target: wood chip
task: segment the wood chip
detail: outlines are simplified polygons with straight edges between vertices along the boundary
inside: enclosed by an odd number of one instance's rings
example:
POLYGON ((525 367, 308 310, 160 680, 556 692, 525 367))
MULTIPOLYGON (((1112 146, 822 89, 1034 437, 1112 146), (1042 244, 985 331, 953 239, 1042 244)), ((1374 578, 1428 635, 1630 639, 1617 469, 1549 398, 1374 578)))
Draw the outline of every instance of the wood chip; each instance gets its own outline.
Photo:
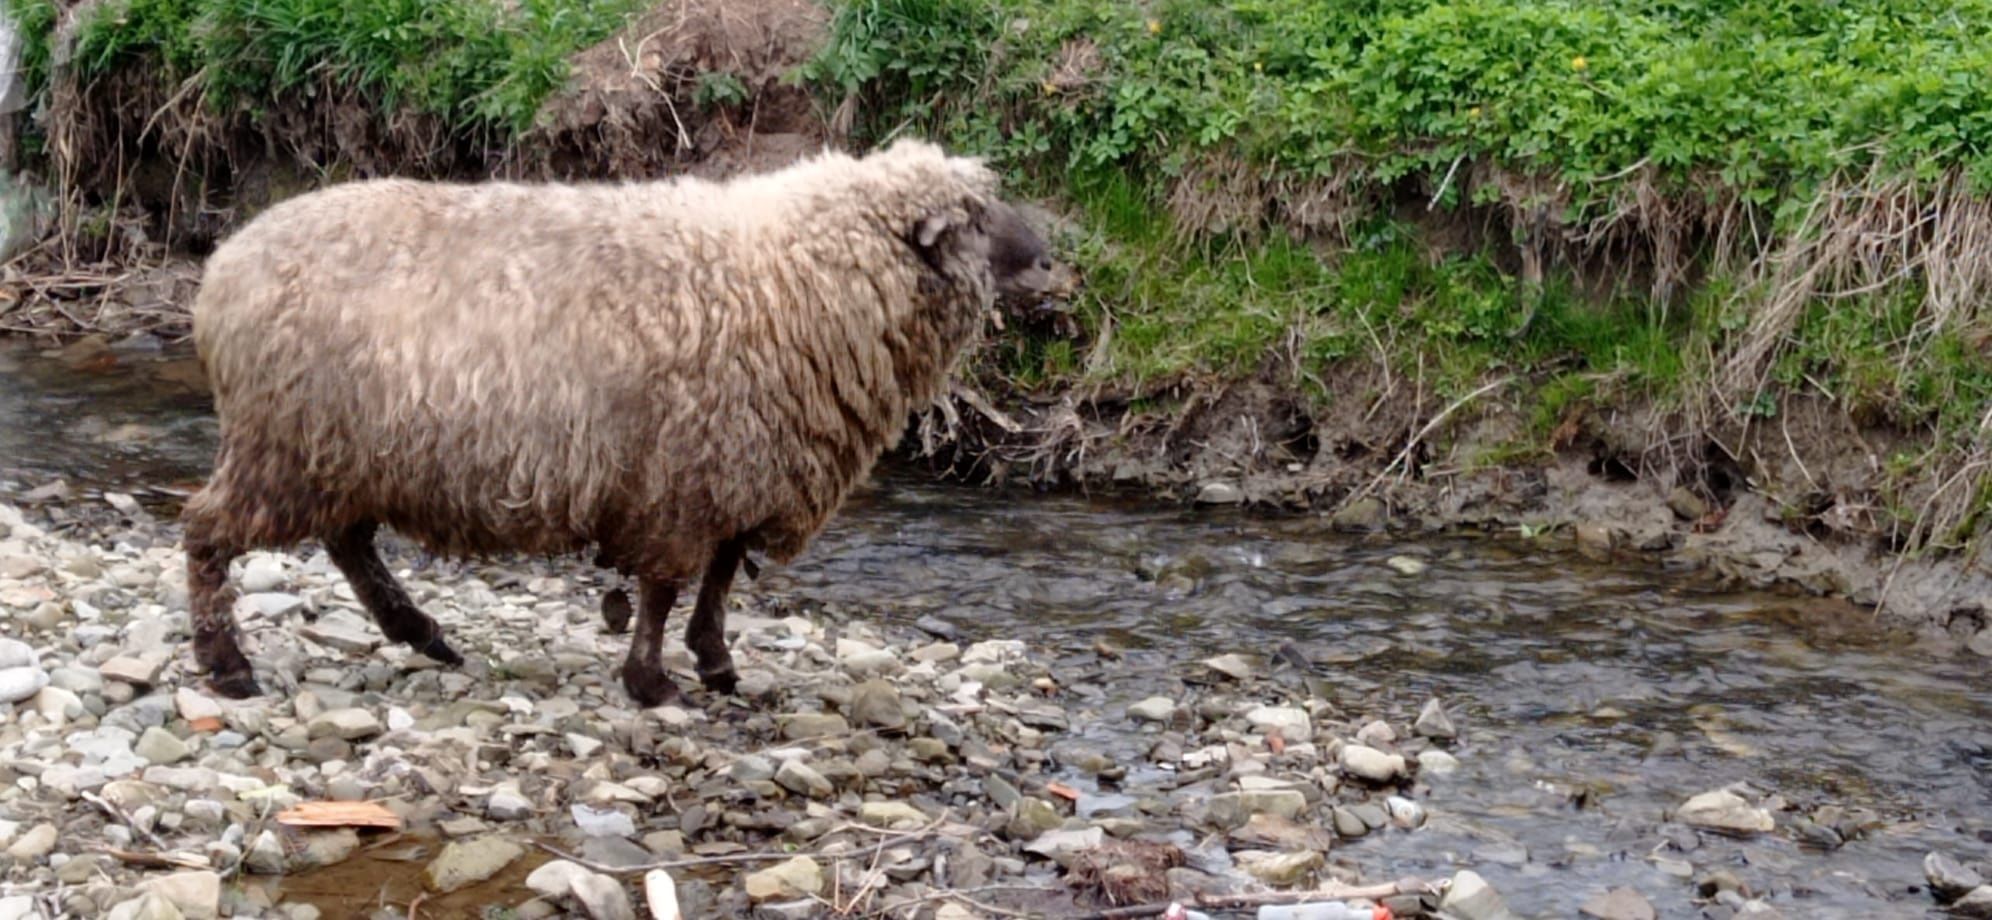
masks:
POLYGON ((1045 789, 1052 795, 1071 801, 1077 801, 1081 796, 1081 792, 1074 787, 1055 781, 1048 781, 1045 789))
POLYGON ((291 826, 342 827, 377 827, 398 830, 402 822, 398 815, 375 802, 320 801, 302 803, 277 815, 278 823, 291 826))

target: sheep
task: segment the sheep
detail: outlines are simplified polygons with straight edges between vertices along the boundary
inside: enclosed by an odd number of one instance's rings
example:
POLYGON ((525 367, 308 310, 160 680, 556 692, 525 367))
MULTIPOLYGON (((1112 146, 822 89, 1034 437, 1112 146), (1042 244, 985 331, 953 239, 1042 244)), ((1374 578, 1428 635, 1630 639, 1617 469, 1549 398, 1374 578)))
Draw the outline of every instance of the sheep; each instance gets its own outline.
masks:
POLYGON ((686 177, 619 184, 458 184, 381 178, 336 185, 276 204, 243 226, 210 254, 192 314, 196 350, 207 371, 222 432, 210 478, 181 511, 194 655, 215 692, 237 699, 262 693, 238 637, 228 565, 244 552, 319 540, 385 635, 451 667, 463 660, 387 569, 373 542, 379 527, 390 528, 439 558, 585 552, 637 583, 636 626, 619 675, 629 695, 647 708, 681 695, 660 664, 665 619, 682 588, 703 573, 685 637, 705 689, 730 694, 737 676, 723 636, 724 603, 736 570, 750 550, 783 564, 802 551, 920 407, 936 396, 999 295, 1041 292, 1053 276, 1046 244, 998 195, 996 175, 978 158, 951 155, 927 141, 903 139, 860 158, 826 151, 780 171, 716 182, 686 177))

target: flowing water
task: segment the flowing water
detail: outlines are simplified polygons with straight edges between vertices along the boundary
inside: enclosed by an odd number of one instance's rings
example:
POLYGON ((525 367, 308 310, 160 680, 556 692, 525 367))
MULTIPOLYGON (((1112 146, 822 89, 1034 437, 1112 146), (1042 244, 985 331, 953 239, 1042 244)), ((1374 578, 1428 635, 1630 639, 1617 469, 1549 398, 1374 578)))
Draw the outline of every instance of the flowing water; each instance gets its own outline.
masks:
MULTIPOLYGON (((1934 848, 1968 861, 1992 858, 1992 690, 1980 660, 1939 654, 1874 627, 1867 612, 1833 602, 1718 591, 1655 563, 1599 564, 1509 538, 1361 541, 1328 533, 1320 518, 1182 509, 1070 496, 1050 497, 935 485, 907 472, 887 470, 845 510, 801 561, 742 587, 891 618, 938 618, 970 639, 1018 636, 1052 652, 1073 706, 1108 714, 1151 694, 1188 698, 1214 693, 1197 661, 1222 652, 1256 654, 1275 681, 1305 681, 1350 718, 1408 723, 1427 698, 1443 698, 1461 729, 1459 771, 1418 792, 1432 819, 1418 832, 1387 831, 1338 846, 1333 856, 1378 879, 1476 869, 1524 915, 1572 916, 1577 902, 1615 885, 1637 888, 1666 916, 1694 915, 1694 883, 1663 872, 1666 859, 1733 871, 1791 917, 1919 916, 1930 909, 1919 861, 1934 848), (1690 833, 1665 815, 1692 795, 1741 781, 1796 805, 1779 823, 1822 806, 1873 810, 1880 826, 1835 850, 1802 847, 1788 831, 1742 840, 1690 833), (1385 562, 1403 554, 1427 563, 1422 575, 1402 576, 1385 562), (1094 654, 1102 638, 1126 649, 1118 661, 1094 654)), ((11 345, 0 351, 0 494, 65 479, 79 496, 106 489, 167 501, 204 473, 216 430, 185 353, 132 352, 63 362, 11 345)), ((1143 764, 1156 734, 1127 719, 1092 720, 1062 746, 1089 746, 1127 765, 1143 764)), ((1167 784, 1158 769, 1131 765, 1126 784, 1167 784)), ((1072 770, 1065 779, 1107 797, 1115 790, 1072 770)))

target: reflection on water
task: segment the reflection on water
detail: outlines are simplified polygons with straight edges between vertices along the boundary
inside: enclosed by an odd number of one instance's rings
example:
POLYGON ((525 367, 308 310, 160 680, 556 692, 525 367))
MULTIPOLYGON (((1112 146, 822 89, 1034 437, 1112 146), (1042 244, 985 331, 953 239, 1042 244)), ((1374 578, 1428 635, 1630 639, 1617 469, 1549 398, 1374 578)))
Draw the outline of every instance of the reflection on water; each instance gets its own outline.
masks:
MULTIPOLYGON (((1157 693, 1186 698, 1211 690, 1187 679, 1197 660, 1223 651, 1259 654, 1275 680, 1305 681, 1350 718, 1408 723, 1427 698, 1444 698, 1462 729, 1459 773, 1430 781, 1431 824, 1413 835, 1394 831, 1339 846, 1334 856, 1381 877, 1476 868, 1522 912, 1558 915, 1610 885, 1637 887, 1668 917, 1692 913, 1692 882, 1664 875, 1646 858, 1668 841, 1700 848, 1677 854, 1701 870, 1728 867, 1772 894, 1788 916, 1884 916, 1922 911, 1920 858, 1934 848, 1971 861, 1992 853, 1992 692, 1977 661, 1933 657, 1902 637, 1876 634, 1865 612, 1833 602, 1708 591, 1654 566, 1594 564, 1507 540, 1358 541, 1328 534, 1318 518, 1170 509, 1068 497, 1027 496, 931 485, 908 473, 886 471, 845 510, 801 561, 742 587, 894 619, 940 618, 972 638, 1022 636, 1054 652, 1073 706, 1093 711, 1081 738, 1124 763, 1141 764, 1154 736, 1120 716, 1124 704, 1157 693), (1663 817, 1691 795, 1743 780, 1810 810, 1828 805, 1875 810, 1886 828, 1830 853, 1800 848, 1786 833, 1748 841, 1693 837, 1663 817), (1384 564, 1394 554, 1420 557, 1429 569, 1410 578, 1384 564), (1089 651, 1103 637, 1128 650, 1115 662, 1089 651)), ((65 364, 13 346, 0 350, 0 485, 25 490, 59 477, 77 487, 170 496, 205 473, 215 429, 186 353, 130 352, 65 364)), ((1134 770, 1129 781, 1156 781, 1156 770, 1134 770)))

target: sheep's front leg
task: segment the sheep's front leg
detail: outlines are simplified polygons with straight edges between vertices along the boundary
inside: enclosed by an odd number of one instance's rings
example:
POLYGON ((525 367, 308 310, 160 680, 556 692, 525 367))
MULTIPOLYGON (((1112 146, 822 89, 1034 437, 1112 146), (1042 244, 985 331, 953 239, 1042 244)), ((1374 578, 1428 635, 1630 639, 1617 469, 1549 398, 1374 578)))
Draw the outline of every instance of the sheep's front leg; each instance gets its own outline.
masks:
POLYGON ((680 585, 676 582, 646 578, 639 580, 637 621, 629 651, 621 670, 622 681, 631 697, 646 708, 673 701, 680 696, 680 691, 665 673, 661 663, 661 650, 668 613, 675 602, 680 585))
POLYGON ((729 694, 734 693, 737 683, 737 674, 724 638, 725 600, 743 556, 743 542, 737 537, 719 544, 704 574, 693 616, 687 627, 686 643, 696 656, 699 675, 704 686, 711 691, 729 694))
POLYGON ((462 665, 463 657, 449 646, 438 623, 417 607, 381 558, 374 543, 376 524, 363 523, 351 526, 324 541, 329 555, 348 580, 356 595, 389 640, 404 643, 432 659, 453 667, 462 665))
POLYGON ((233 613, 234 592, 228 586, 229 565, 242 551, 240 547, 210 539, 205 526, 191 523, 184 538, 188 569, 189 612, 196 660, 209 674, 208 682, 211 688, 225 697, 240 699, 261 694, 250 663, 241 650, 238 638, 239 628, 233 613))

